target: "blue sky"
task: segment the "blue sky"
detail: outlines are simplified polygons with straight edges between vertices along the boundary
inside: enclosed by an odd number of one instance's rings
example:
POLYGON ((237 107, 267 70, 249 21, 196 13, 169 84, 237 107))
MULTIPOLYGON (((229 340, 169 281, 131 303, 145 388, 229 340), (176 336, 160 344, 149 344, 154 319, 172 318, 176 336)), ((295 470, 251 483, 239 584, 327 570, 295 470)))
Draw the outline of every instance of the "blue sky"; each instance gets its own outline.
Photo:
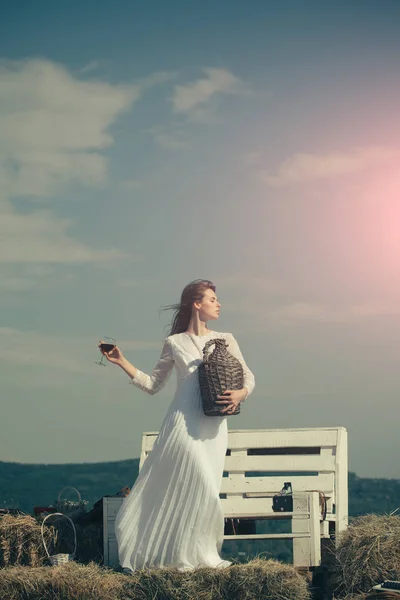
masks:
POLYGON ((111 365, 98 369, 96 343, 100 336, 114 336, 133 364, 149 373, 156 363, 168 325, 168 315, 158 309, 178 301, 184 285, 200 276, 215 281, 223 312, 213 329, 233 332, 256 379, 256 390, 231 428, 345 426, 349 433, 349 467, 359 475, 399 478, 397 421, 399 385, 400 265, 399 206, 400 108, 400 4, 396 1, 168 2, 71 2, 9 3, 0 8, 0 367, 3 404, 0 428, 0 459, 27 462, 90 462, 138 457, 142 431, 157 431, 173 395, 174 379, 158 396, 147 396, 129 385, 126 376, 111 365))

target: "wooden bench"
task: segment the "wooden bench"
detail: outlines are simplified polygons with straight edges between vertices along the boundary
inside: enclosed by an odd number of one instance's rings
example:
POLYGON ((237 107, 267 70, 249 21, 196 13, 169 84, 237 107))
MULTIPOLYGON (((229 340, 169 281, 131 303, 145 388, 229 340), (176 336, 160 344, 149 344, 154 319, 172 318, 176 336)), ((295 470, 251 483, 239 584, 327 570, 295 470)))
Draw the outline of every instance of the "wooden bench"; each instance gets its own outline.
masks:
MULTIPOLYGON (((226 535, 224 539, 293 539, 293 564, 297 567, 315 567, 321 564, 321 538, 336 539, 338 533, 346 528, 348 523, 348 487, 347 431, 342 427, 326 427, 322 428, 230 430, 228 436, 228 447, 220 493, 225 517, 257 520, 290 518, 292 533, 257 533, 238 535, 226 535), (272 510, 273 496, 279 493, 287 481, 291 481, 293 492, 293 511, 280 513, 272 510), (321 500, 326 501, 326 517, 322 517, 321 500)), ((103 498, 104 538, 104 563, 113 566, 118 564, 117 549, 113 524, 122 498, 103 498)), ((143 432, 139 470, 153 446, 158 432, 143 432)))

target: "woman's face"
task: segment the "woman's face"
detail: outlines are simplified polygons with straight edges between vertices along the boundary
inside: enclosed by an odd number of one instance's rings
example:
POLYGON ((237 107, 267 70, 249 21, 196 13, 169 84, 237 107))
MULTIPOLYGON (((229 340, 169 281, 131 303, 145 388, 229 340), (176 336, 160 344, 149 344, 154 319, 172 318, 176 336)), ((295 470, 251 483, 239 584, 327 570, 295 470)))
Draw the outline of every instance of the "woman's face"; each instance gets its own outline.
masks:
POLYGON ((204 293, 201 303, 195 303, 195 307, 199 307, 199 315, 201 320, 205 321, 210 320, 214 320, 218 319, 220 313, 220 309, 221 305, 215 293, 212 289, 207 289, 204 293))

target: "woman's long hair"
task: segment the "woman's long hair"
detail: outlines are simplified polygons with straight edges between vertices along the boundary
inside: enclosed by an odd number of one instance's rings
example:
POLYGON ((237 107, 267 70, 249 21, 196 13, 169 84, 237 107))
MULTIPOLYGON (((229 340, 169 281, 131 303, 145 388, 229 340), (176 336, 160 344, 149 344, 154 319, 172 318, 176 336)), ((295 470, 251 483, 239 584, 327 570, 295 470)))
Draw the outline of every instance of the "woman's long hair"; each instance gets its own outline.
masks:
POLYGON ((193 303, 196 302, 201 302, 205 292, 207 289, 211 289, 215 292, 217 287, 210 281, 202 279, 197 279, 188 284, 184 289, 181 295, 181 299, 180 303, 166 306, 161 308, 161 310, 173 310, 175 311, 172 318, 170 335, 181 333, 187 330, 191 319, 193 303))

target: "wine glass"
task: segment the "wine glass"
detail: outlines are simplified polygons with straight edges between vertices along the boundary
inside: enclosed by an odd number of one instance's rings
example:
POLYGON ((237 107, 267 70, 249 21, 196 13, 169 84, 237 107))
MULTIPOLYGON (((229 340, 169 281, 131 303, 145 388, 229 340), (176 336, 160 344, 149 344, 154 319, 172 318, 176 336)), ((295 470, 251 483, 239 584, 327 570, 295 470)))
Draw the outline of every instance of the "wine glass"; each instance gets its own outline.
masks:
MULTIPOLYGON (((116 339, 114 338, 108 337, 104 337, 102 341, 100 343, 100 348, 105 352, 109 352, 113 350, 113 349, 116 345, 116 339)), ((99 361, 95 361, 95 363, 101 366, 105 366, 107 365, 103 362, 104 356, 104 354, 101 355, 101 360, 99 361)))

